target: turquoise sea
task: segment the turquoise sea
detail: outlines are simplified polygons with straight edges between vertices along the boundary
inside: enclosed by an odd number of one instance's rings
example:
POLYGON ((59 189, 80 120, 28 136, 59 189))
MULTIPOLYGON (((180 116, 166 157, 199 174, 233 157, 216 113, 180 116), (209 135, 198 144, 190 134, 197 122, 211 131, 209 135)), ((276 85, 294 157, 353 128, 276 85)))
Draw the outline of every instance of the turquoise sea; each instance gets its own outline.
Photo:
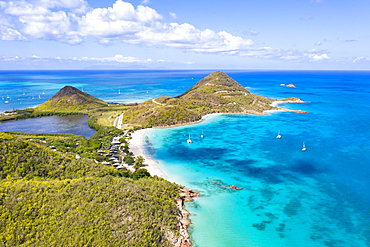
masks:
MULTIPOLYGON (((148 131, 145 143, 147 150, 157 161, 169 180, 200 191, 202 195, 186 205, 191 214, 192 225, 191 234, 195 247, 237 247, 241 246, 260 247, 282 246, 319 247, 323 246, 354 247, 370 246, 370 72, 360 71, 224 71, 254 93, 277 99, 297 96, 308 103, 301 104, 286 104, 282 106, 287 108, 305 110, 307 114, 276 112, 262 116, 248 115, 213 115, 198 124, 165 129, 153 129, 148 131), (279 86, 283 84, 293 83, 297 88, 279 86), (194 141, 190 144, 186 143, 189 133, 194 141), (230 185, 244 188, 240 190, 231 189, 230 185), (302 152, 303 141, 308 149, 302 152), (279 130, 282 138, 276 139, 279 130), (199 137, 203 132, 204 138, 199 137)), ((139 102, 162 95, 174 96, 184 92, 211 71, 21 71, 0 72, 1 111, 17 108, 18 96, 35 95, 33 99, 43 101, 24 100, 22 106, 41 103, 65 85, 75 86, 104 100, 115 102, 139 102), (7 97, 12 98, 12 102, 5 103, 7 97)))

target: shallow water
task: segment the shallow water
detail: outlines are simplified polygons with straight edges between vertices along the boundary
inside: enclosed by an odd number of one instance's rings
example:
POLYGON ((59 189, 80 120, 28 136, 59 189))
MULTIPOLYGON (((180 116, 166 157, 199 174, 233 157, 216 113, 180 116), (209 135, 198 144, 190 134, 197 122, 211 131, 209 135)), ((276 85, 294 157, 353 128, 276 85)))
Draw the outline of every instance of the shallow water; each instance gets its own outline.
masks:
MULTIPOLYGON (((369 140, 370 134, 370 111, 367 105, 370 100, 370 96, 367 92, 367 84, 361 84, 355 76, 352 84, 338 76, 336 81, 324 84, 326 80, 320 79, 315 87, 312 77, 309 85, 304 82, 295 89, 284 88, 279 90, 296 92, 299 97, 310 102, 306 104, 288 104, 284 107, 306 110, 308 114, 284 113, 275 113, 264 116, 232 115, 214 116, 200 124, 168 129, 151 130, 148 135, 155 155, 169 179, 201 191, 204 196, 188 204, 193 223, 192 236, 196 246, 351 246, 370 246, 370 210, 368 206, 370 202, 370 154, 364 150, 370 150, 369 140), (190 132, 194 143, 189 144, 185 141, 190 132), (231 190, 229 185, 241 186, 244 190, 231 190), (307 151, 301 152, 303 141, 306 145, 307 151), (275 138, 280 129, 281 139, 275 138), (199 138, 203 130, 205 138, 199 138)), ((263 83, 260 90, 265 89, 263 83)))
MULTIPOLYGON (((237 115, 213 116, 199 124, 167 129, 155 129, 148 132, 153 154, 170 180, 201 191, 203 196, 188 204, 193 224, 191 236, 196 246, 204 247, 223 246, 231 247, 236 246, 274 247, 287 246, 315 247, 319 246, 354 247, 370 246, 370 210, 368 206, 370 201, 370 152, 370 106, 370 72, 349 71, 225 71, 233 78, 256 94, 278 99, 297 96, 308 103, 302 104, 285 104, 287 108, 306 110, 309 114, 275 113, 263 116, 237 115), (297 88, 281 87, 281 83, 293 83, 297 88), (242 186, 243 190, 230 190, 229 185, 242 186), (193 141, 190 145, 185 142, 190 132, 193 141), (301 152, 303 141, 307 148, 307 152, 301 152), (275 138, 280 129, 282 139, 275 138), (205 137, 200 139, 202 129, 205 137)), ((163 95, 176 96, 187 90, 210 71, 37 71, 33 72, 0 72, 0 90, 4 98, 0 103, 0 112, 17 107, 21 103, 13 101, 17 96, 29 96, 27 106, 41 103, 65 85, 72 85, 106 101, 123 102, 140 102, 163 95), (7 96, 12 97, 12 102, 4 103, 7 96)))

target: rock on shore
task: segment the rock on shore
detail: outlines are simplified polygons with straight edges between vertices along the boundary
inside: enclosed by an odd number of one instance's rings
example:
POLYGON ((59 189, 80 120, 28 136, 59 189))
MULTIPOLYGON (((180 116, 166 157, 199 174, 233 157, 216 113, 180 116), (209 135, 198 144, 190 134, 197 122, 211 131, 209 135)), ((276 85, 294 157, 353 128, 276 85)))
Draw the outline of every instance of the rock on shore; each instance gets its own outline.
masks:
POLYGON ((177 205, 180 210, 180 219, 178 224, 178 228, 180 233, 179 237, 174 245, 176 247, 190 247, 192 244, 190 240, 190 236, 188 230, 189 226, 191 222, 189 218, 190 213, 186 210, 184 206, 184 202, 189 201, 193 201, 193 197, 197 197, 201 196, 197 192, 190 189, 184 188, 183 188, 177 201, 177 205))

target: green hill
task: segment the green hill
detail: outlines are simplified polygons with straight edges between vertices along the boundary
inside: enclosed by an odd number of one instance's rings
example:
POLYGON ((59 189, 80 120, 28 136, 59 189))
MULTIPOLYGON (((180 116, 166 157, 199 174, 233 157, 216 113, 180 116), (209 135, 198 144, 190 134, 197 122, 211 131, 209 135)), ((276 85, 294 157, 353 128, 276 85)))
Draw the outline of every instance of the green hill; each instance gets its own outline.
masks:
POLYGON ((201 80, 186 92, 176 97, 162 97, 144 102, 126 111, 123 118, 124 123, 128 124, 139 125, 146 127, 155 126, 168 126, 195 122, 201 119, 202 116, 212 113, 238 113, 261 114, 266 110, 277 109, 276 107, 272 107, 271 104, 274 100, 259 96, 251 93, 241 85, 230 77, 225 73, 220 71, 216 71, 201 80))
POLYGON ((85 111, 106 106, 108 106, 107 103, 89 94, 79 90, 71 86, 66 86, 63 88, 51 98, 39 106, 34 109, 38 111, 59 112, 78 112, 85 111))
POLYGON ((148 177, 132 179, 126 176, 128 173, 110 166, 106 166, 85 158, 76 159, 72 156, 64 153, 53 152, 50 148, 36 144, 41 140, 74 142, 81 137, 69 135, 21 134, 11 134, 0 132, 0 246, 172 246, 179 235, 178 224, 180 213, 175 201, 179 198, 180 186, 162 179, 148 177))

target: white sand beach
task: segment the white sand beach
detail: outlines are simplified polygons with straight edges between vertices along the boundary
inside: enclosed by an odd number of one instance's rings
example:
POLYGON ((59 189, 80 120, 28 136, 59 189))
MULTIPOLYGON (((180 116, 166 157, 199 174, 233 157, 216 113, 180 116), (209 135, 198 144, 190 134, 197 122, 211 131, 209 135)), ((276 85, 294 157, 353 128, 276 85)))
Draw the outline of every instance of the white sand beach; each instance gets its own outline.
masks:
POLYGON ((160 169, 158 162, 154 159, 148 154, 146 153, 144 145, 144 139, 146 135, 148 130, 146 129, 136 130, 131 136, 132 138, 129 142, 129 147, 131 152, 133 152, 134 156, 142 156, 145 160, 143 168, 146 168, 151 175, 153 176, 155 175, 162 178, 166 178, 166 176, 164 172, 160 169))

